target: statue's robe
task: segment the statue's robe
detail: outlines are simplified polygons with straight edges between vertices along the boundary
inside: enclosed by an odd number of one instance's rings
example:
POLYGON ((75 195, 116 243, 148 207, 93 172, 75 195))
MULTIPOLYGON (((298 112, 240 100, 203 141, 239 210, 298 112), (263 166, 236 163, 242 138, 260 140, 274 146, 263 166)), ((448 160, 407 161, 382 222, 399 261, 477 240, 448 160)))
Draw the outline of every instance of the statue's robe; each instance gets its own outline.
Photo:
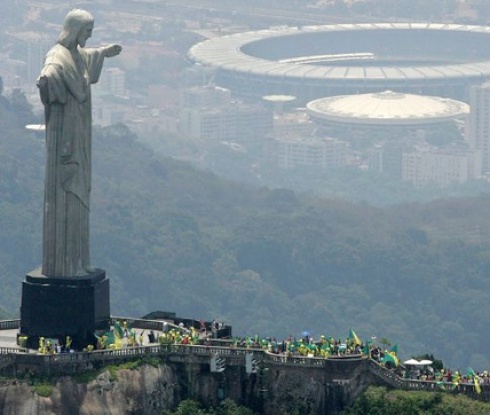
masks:
POLYGON ((57 43, 48 53, 39 80, 40 95, 45 108, 47 162, 46 164, 43 231, 43 252, 42 273, 47 276, 65 277, 87 275, 90 271, 89 246, 89 221, 91 174, 91 144, 92 124, 90 84, 96 83, 101 73, 104 59, 103 49, 91 49, 79 48, 72 51, 57 43))

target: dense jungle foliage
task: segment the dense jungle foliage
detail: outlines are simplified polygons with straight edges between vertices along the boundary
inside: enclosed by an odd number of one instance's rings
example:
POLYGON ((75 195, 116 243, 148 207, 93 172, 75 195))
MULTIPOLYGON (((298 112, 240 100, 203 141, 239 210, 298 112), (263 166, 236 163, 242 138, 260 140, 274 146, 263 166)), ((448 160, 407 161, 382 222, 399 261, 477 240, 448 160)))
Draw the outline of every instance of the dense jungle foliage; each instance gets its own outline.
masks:
POLYGON ((364 393, 355 403, 353 406, 344 412, 345 415, 436 415, 444 414, 457 415, 485 415, 490 414, 490 404, 472 400, 467 397, 459 395, 451 395, 443 393, 425 392, 389 391, 384 388, 376 387, 370 387, 364 393))
MULTIPOLYGON (((453 415, 490 415, 490 404, 473 400, 465 396, 433 392, 410 392, 398 390, 389 390, 379 387, 369 387, 352 406, 344 411, 342 415, 438 415, 442 414, 453 415)), ((163 415, 256 415, 253 411, 245 407, 236 404, 227 398, 216 408, 203 408, 198 402, 190 400, 182 401, 174 411, 165 411, 163 415)), ((299 408, 292 413, 279 415, 308 415, 299 408)))
MULTIPOLYGON (((94 130, 91 229, 93 266, 105 269, 111 281, 112 314, 140 316, 155 310, 175 311, 179 316, 211 320, 215 318, 233 325, 234 334, 283 337, 309 331, 314 338, 323 335, 345 338, 352 327, 361 338, 382 337, 398 344, 402 358, 429 352, 442 359, 446 365, 463 370, 469 365, 481 370, 490 368, 488 323, 490 316, 489 266, 490 262, 490 199, 488 195, 379 208, 360 203, 316 198, 286 189, 257 188, 224 180, 206 171, 199 171, 182 162, 159 156, 146 147, 123 125, 94 130)), ((24 129, 32 116, 21 92, 0 99, 0 124, 2 128, 0 148, 0 276, 3 288, 0 292, 0 307, 18 316, 21 285, 24 275, 40 264, 44 158, 44 138, 24 129)))
POLYGON ((226 399, 221 402, 220 406, 216 408, 203 408, 197 401, 189 400, 182 401, 175 410, 170 410, 164 411, 163 415, 255 415, 253 411, 245 407, 238 405, 229 399, 226 399))

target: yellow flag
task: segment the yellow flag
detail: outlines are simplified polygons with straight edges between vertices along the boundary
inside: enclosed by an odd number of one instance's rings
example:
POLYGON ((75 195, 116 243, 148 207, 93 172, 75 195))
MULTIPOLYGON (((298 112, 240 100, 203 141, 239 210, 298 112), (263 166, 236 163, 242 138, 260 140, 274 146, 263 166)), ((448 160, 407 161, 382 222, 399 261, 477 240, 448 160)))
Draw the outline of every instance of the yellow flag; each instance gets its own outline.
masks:
POLYGON ((355 345, 361 345, 362 343, 362 342, 359 338, 354 331, 355 330, 350 329, 349 335, 349 339, 353 341, 355 345))
POLYGON ((474 381, 475 391, 479 394, 481 394, 480 377, 478 376, 474 376, 474 381))

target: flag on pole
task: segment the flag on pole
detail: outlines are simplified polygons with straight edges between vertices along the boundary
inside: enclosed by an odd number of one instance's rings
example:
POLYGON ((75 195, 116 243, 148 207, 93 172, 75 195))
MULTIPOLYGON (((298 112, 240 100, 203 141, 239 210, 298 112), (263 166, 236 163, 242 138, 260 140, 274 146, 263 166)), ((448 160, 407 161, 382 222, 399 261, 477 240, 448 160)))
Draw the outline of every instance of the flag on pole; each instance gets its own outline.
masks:
POLYGON ((359 346, 363 343, 362 342, 356 334, 353 329, 350 329, 349 334, 349 340, 353 341, 354 344, 358 346, 359 346))
POLYGON ((480 378, 474 371, 471 367, 469 367, 467 373, 467 375, 468 377, 472 377, 473 379, 475 390, 478 394, 481 394, 480 378))
POLYGON ((364 346, 362 350, 362 353, 366 355, 370 355, 372 341, 371 340, 367 340, 369 341, 366 341, 364 346))

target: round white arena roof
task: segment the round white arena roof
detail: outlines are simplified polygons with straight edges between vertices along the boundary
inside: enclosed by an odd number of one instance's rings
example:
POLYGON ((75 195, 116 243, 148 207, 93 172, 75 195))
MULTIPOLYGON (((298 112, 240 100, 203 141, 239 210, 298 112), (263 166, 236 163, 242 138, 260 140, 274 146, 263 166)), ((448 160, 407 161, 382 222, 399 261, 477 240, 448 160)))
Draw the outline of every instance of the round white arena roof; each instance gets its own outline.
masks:
POLYGON ((399 93, 387 90, 383 92, 367 94, 338 96, 322 98, 307 103, 307 111, 310 117, 319 121, 328 122, 369 125, 412 126, 442 123, 466 116, 469 112, 469 105, 465 103, 446 98, 399 93))

